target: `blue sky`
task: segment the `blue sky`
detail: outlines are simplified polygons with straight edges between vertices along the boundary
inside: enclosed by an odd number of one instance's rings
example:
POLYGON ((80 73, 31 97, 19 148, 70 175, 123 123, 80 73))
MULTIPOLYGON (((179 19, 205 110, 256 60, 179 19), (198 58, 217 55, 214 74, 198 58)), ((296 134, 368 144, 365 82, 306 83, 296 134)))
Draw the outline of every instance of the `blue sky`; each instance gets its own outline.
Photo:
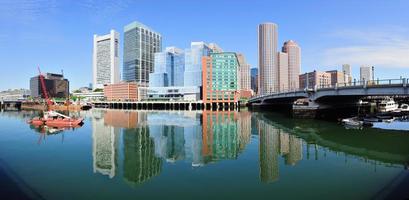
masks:
POLYGON ((167 46, 176 46, 183 49, 188 47, 191 41, 215 42, 225 50, 244 53, 252 67, 257 67, 257 24, 264 22, 273 22, 279 25, 279 47, 286 40, 293 39, 302 47, 302 72, 318 70, 340 69, 341 63, 351 63, 355 77, 359 76, 359 66, 364 64, 376 66, 375 77, 390 78, 409 77, 409 1, 401 0, 358 1, 354 0, 312 0, 308 1, 294 0, 283 1, 265 0, 208 0, 204 1, 180 0, 172 1, 156 0, 118 0, 114 1, 98 0, 71 1, 65 0, 1 0, 0 5, 0 70, 0 90, 12 88, 29 88, 29 78, 37 74, 37 65, 45 72, 59 72, 64 69, 64 75, 71 81, 71 90, 88 85, 92 80, 92 46, 93 34, 107 34, 111 28, 121 33, 121 55, 122 51, 123 26, 135 20, 142 22, 163 35, 163 49, 167 46))

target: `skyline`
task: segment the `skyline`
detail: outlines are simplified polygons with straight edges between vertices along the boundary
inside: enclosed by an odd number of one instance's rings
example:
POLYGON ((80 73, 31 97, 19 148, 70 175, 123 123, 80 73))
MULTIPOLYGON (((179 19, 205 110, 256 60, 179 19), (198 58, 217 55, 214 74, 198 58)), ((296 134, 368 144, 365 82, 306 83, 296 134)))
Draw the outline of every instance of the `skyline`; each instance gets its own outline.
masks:
POLYGON ((103 35, 114 29, 120 33, 120 67, 122 76, 124 26, 135 20, 144 23, 163 36, 163 49, 169 46, 176 46, 182 49, 189 48, 190 42, 201 41, 208 43, 215 42, 226 50, 243 53, 252 68, 257 67, 257 27, 259 23, 272 22, 278 24, 278 47, 282 46, 285 40, 295 40, 302 49, 301 74, 315 69, 322 71, 334 69, 341 70, 343 64, 351 64, 353 77, 359 78, 359 65, 375 65, 375 78, 396 78, 409 76, 409 48, 409 23, 405 8, 409 6, 409 2, 397 1, 369 2, 339 1, 335 2, 315 1, 315 3, 254 1, 250 3, 240 2, 223 2, 209 1, 205 4, 186 1, 153 3, 149 1, 130 2, 125 0, 112 2, 108 1, 87 1, 71 3, 67 1, 50 1, 38 0, 6 1, 0 2, 0 22, 4 28, 0 32, 0 53, 6 56, 2 58, 3 74, 13 74, 13 76, 2 75, 0 81, 0 90, 19 88, 29 88, 29 78, 38 75, 35 67, 40 66, 42 71, 58 73, 62 70, 71 83, 71 91, 86 85, 92 82, 92 42, 94 34, 103 35), (224 10, 234 8, 231 15, 224 10), (294 15, 287 15, 290 11, 294 15), (206 11, 212 14, 207 16, 206 11), (19 73, 15 74, 16 69, 19 73))

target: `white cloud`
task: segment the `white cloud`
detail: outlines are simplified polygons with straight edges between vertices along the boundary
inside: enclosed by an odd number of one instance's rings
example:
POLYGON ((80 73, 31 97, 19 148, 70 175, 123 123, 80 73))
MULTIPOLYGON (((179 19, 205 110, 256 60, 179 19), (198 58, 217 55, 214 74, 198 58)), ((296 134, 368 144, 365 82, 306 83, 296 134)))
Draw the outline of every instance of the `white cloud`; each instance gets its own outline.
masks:
POLYGON ((324 50, 322 56, 322 65, 340 65, 346 63, 358 66, 363 64, 372 65, 385 68, 409 68, 409 30, 407 29, 392 27, 387 29, 383 29, 386 31, 371 31, 345 30, 336 32, 331 34, 330 37, 335 40, 340 40, 343 44, 336 47, 331 47, 324 50))

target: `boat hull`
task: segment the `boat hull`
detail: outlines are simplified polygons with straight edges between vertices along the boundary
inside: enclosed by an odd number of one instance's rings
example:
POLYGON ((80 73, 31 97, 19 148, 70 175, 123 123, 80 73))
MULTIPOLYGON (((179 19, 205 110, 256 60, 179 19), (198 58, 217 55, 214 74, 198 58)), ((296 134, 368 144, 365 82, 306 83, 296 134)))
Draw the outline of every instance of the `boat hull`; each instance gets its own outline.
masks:
POLYGON ((47 120, 45 121, 45 125, 52 127, 75 127, 79 126, 83 123, 83 119, 81 118, 77 119, 68 119, 58 120, 60 119, 47 120))

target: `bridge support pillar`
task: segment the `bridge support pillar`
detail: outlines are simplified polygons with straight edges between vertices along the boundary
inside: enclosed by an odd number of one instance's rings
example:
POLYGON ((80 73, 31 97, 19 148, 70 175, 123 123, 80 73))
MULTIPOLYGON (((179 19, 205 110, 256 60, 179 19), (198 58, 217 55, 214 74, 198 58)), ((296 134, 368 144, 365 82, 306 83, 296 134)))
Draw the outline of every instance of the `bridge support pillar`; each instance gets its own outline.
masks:
POLYGON ((317 117, 317 114, 320 107, 318 106, 320 105, 313 101, 309 102, 308 101, 308 105, 293 105, 292 112, 293 117, 296 118, 302 118, 313 119, 317 117))

